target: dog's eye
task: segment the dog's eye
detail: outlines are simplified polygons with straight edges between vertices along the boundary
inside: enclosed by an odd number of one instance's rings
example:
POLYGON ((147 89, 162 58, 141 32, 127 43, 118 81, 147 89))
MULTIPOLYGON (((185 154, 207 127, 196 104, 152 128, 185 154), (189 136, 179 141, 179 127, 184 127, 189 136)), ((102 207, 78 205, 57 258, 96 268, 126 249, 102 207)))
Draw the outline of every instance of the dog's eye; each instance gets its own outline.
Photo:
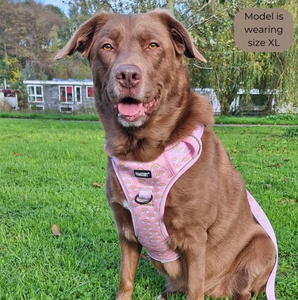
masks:
POLYGON ((156 43, 150 43, 148 47, 150 49, 156 49, 160 46, 156 43))
POLYGON ((112 50, 112 46, 109 44, 104 44, 102 48, 103 50, 108 51, 112 50))

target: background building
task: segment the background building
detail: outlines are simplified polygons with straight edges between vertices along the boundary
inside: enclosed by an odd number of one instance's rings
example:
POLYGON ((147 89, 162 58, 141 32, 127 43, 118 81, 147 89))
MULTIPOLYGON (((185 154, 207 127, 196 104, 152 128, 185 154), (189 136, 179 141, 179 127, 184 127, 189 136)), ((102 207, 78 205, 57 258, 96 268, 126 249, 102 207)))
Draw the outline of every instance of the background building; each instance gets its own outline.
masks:
POLYGON ((58 79, 54 79, 50 81, 27 80, 23 82, 26 85, 28 94, 28 102, 31 107, 37 110, 43 110, 47 109, 52 110, 56 110, 62 112, 72 112, 76 111, 82 107, 87 108, 94 108, 93 82, 90 80, 79 81, 71 79, 65 80, 58 79))

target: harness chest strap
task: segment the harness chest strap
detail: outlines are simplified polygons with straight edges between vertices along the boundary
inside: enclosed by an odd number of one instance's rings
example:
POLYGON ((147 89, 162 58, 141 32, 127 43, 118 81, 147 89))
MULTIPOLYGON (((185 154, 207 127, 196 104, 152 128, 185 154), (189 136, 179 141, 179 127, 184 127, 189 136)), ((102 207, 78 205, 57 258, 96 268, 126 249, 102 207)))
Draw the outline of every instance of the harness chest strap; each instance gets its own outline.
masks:
MULTIPOLYGON (((175 260, 179 258, 178 254, 169 248, 167 242, 168 234, 163 219, 166 200, 168 193, 176 180, 196 162, 200 156, 202 150, 201 137, 205 128, 201 124, 197 129, 193 131, 192 135, 175 145, 167 147, 162 155, 152 162, 142 162, 122 161, 112 156, 113 168, 125 194, 132 217, 135 234, 138 240, 146 250, 149 256, 158 261, 167 262, 175 260)), ((247 190, 247 195, 251 210, 254 216, 267 233, 272 240, 278 252, 274 231, 268 219, 263 211, 251 194, 247 190)), ((274 286, 278 259, 276 256, 276 262, 271 274, 267 282, 266 291, 267 300, 275 300, 275 295, 274 286)))
POLYGON ((205 126, 201 125, 193 131, 192 135, 177 144, 167 147, 162 155, 152 162, 143 162, 121 161, 112 156, 112 161, 115 172, 125 194, 132 217, 136 237, 146 250, 149 256, 158 261, 167 262, 178 259, 179 255, 168 246, 167 242, 168 234, 163 218, 167 196, 171 188, 178 178, 196 162, 200 156, 202 148, 201 139, 205 126))

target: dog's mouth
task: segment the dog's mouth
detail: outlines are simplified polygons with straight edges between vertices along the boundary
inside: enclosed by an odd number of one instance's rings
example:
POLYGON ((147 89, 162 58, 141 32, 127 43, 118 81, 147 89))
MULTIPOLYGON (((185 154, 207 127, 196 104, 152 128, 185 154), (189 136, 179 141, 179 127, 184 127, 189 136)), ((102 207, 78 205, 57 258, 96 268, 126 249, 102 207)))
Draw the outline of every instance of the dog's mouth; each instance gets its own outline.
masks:
POLYGON ((121 123, 128 122, 128 125, 135 126, 139 126, 143 124, 151 113, 152 113, 156 106, 159 96, 156 96, 155 98, 148 103, 143 103, 136 99, 132 97, 126 97, 119 102, 118 105, 114 106, 118 113, 118 118, 119 118, 121 123))

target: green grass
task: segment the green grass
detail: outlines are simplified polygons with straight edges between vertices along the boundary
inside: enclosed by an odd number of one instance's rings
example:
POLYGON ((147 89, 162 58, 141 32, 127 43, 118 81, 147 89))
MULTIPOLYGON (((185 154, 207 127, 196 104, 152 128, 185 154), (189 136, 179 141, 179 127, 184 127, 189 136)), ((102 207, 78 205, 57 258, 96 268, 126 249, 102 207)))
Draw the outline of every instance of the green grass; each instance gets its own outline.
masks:
POLYGON ((227 116, 216 116, 215 119, 216 124, 238 124, 251 125, 249 124, 258 125, 298 125, 298 116, 293 115, 281 114, 279 115, 273 115, 262 117, 249 117, 227 116))
MULTIPOLYGON (((104 187, 106 167, 106 156, 103 150, 104 134, 100 122, 67 122, 32 120, 20 120, 0 119, 0 299, 90 299, 110 300, 115 298, 119 279, 120 251, 114 222, 111 211, 105 199, 104 187), (51 224, 58 224, 62 234, 58 237, 52 236, 51 224), (102 184, 102 188, 93 186, 96 182, 102 184)), ((280 256, 276 288, 278 300, 298 300, 298 180, 297 173, 298 159, 297 155, 298 131, 296 127, 287 128, 279 127, 217 127, 213 129, 221 139, 231 156, 233 163, 243 176, 248 188, 263 207, 275 229, 279 245, 280 256)), ((138 269, 133 300, 153 300, 164 287, 163 277, 157 273, 150 262, 141 258, 138 269)), ((186 298, 177 296, 171 299, 180 300, 186 298)))
MULTIPOLYGON (((91 110, 89 113, 83 112, 78 112, 70 114, 44 111, 32 113, 32 112, 13 111, 7 112, 0 112, 0 118, 32 119, 51 120, 86 121, 98 121, 99 119, 98 115, 96 114, 95 110, 91 110)), ((292 115, 284 115, 274 115, 263 117, 250 117, 228 116, 216 116, 215 119, 216 124, 242 124, 249 125, 247 124, 262 125, 298 125, 298 116, 292 115)))
POLYGON ((98 116, 95 112, 93 113, 75 113, 71 114, 67 113, 51 112, 21 112, 17 111, 11 112, 1 112, 0 110, 0 118, 7 118, 24 119, 28 119, 49 120, 57 120, 78 121, 99 121, 99 117, 98 116))

